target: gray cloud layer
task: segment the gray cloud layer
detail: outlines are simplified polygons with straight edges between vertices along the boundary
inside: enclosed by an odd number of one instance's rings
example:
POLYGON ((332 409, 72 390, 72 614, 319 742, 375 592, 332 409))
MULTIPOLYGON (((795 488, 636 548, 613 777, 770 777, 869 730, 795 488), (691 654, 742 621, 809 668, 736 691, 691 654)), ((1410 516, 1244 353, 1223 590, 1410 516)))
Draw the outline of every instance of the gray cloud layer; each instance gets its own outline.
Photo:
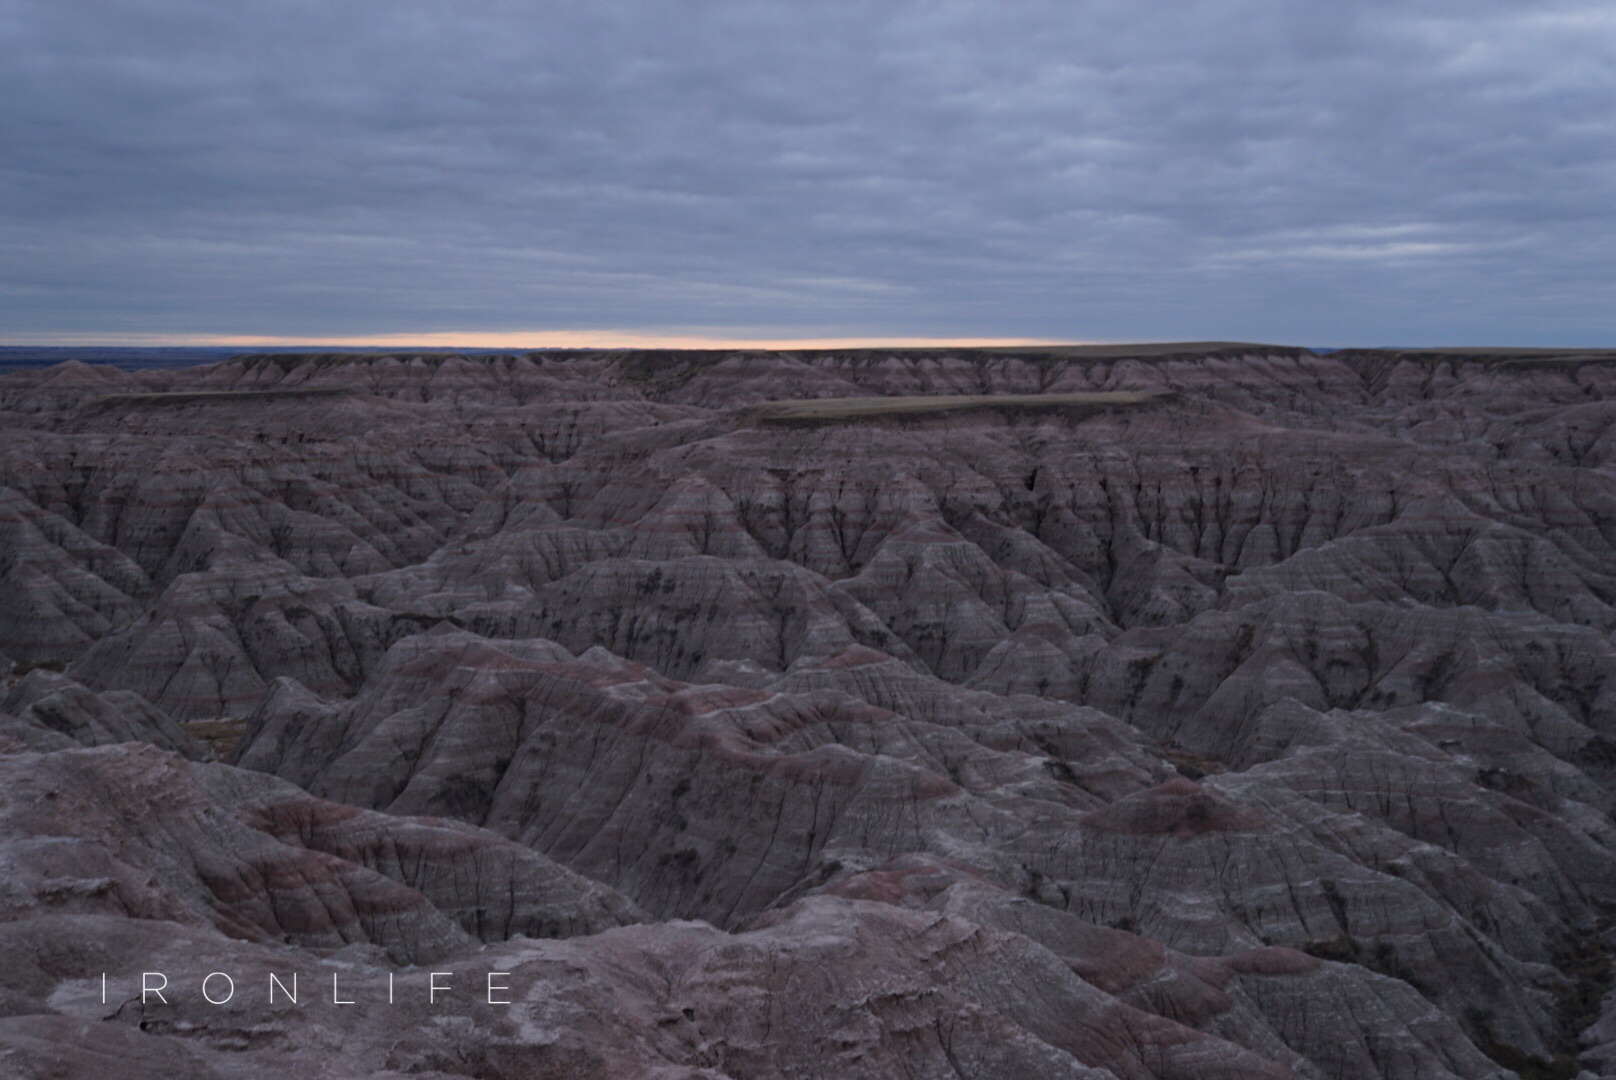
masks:
POLYGON ((1616 344, 1616 9, 1605 3, 1314 2, 1310 0, 899 2, 372 0, 0 0, 0 336, 45 332, 332 334, 521 328, 725 326, 773 332, 1006 335, 1090 339, 1238 336, 1320 343, 1473 341, 1616 344))

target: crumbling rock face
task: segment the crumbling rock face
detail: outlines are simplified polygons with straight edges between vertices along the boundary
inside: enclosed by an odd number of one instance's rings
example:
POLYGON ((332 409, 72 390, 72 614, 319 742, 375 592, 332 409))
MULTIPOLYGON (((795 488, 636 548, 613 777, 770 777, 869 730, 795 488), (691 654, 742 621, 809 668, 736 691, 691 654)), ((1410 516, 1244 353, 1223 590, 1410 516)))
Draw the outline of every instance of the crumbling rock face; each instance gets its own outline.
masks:
POLYGON ((122 1057, 169 1076, 247 1076, 317 1067, 329 1075, 670 1076, 1468 1077, 1614 1075, 1605 939, 1616 894, 1616 359, 1229 347, 930 353, 545 353, 522 357, 247 357, 192 370, 130 374, 76 364, 0 377, 0 856, 6 860, 0 1058, 21 1075, 87 1075, 122 1057), (511 971, 517 1005, 367 1001, 289 1011, 264 1001, 99 1004, 99 972, 129 973, 293 970, 375 987, 427 961, 444 971, 511 971), (183 728, 243 731, 226 765, 183 728), (944 412, 917 412, 913 397, 970 394, 944 412), (1058 407, 999 395, 1086 394, 1058 407))
POLYGON ((372 942, 399 960, 424 962, 466 948, 471 940, 589 933, 641 917, 630 902, 529 850, 459 823, 391 817, 318 800, 282 781, 220 765, 196 765, 150 746, 125 746, 0 754, 0 826, 8 859, 4 918, 23 918, 35 912, 109 913, 207 926, 248 941, 283 941, 319 950, 372 942))
POLYGON ((0 703, 0 714, 12 714, 0 730, 28 745, 59 747, 77 743, 88 747, 129 742, 149 743, 194 759, 203 757, 202 748, 189 734, 140 695, 128 690, 115 690, 99 695, 61 674, 37 668, 16 682, 0 703))
MULTIPOLYGON (((1278 1080, 1329 1075, 1275 1043, 1289 1067, 1213 1034, 1132 1005, 1096 987, 1031 939, 942 912, 909 910, 882 902, 821 896, 799 902, 736 934, 691 921, 629 927, 565 941, 514 940, 433 964, 444 992, 432 1003, 426 970, 395 967, 356 948, 322 958, 229 939, 170 923, 59 914, 0 924, 0 944, 15 960, 0 976, 8 996, 49 997, 57 1013, 0 1020, 8 1064, 21 1076, 48 1076, 51 1068, 82 1074, 122 1052, 199 1077, 246 1077, 284 1068, 340 1077, 408 1074, 596 1078, 644 1077, 964 1075, 1006 1080, 1033 1075, 1090 1080, 1278 1080), (235 997, 221 1006, 203 1000, 203 979, 212 971, 233 973, 235 997), (296 973, 301 1006, 268 1003, 271 972, 287 987, 296 973), (166 975, 165 1000, 139 994, 142 970, 166 975), (102 972, 110 991, 101 1002, 102 972)), ((1407 987, 1378 976, 1377 995, 1343 994, 1330 981, 1338 966, 1292 955, 1262 955, 1207 966, 1201 989, 1239 999, 1242 1016, 1298 991, 1350 1007, 1349 1022, 1376 1028, 1371 1046, 1332 1046, 1328 1060, 1391 1062, 1417 1076, 1506 1078, 1407 987)), ((1329 1023, 1292 1014, 1297 1030, 1329 1023)))

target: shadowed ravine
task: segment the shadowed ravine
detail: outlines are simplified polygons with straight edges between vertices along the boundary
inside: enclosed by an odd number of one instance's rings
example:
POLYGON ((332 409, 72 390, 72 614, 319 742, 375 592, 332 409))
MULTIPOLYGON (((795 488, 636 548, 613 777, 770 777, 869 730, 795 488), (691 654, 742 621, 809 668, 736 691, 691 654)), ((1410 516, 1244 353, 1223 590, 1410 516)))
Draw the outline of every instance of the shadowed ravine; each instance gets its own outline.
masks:
POLYGON ((807 353, 552 352, 520 356, 250 356, 181 371, 125 372, 75 363, 0 378, 0 877, 0 1068, 23 1076, 944 1077, 1139 1079, 1616 1077, 1616 1007, 1606 1005, 1616 868, 1616 353, 1334 351, 1217 345, 807 353), (358 987, 354 1006, 267 1004, 267 972, 297 970, 311 987, 358 987), (244 992, 215 1007, 196 988, 210 971, 230 971, 244 992), (167 1004, 140 1003, 140 973, 162 970, 176 987, 167 1004), (509 971, 511 1006, 487 1005, 480 979, 509 971), (424 978, 453 971, 457 992, 428 1005, 424 978), (386 1003, 388 972, 411 992, 386 1003))

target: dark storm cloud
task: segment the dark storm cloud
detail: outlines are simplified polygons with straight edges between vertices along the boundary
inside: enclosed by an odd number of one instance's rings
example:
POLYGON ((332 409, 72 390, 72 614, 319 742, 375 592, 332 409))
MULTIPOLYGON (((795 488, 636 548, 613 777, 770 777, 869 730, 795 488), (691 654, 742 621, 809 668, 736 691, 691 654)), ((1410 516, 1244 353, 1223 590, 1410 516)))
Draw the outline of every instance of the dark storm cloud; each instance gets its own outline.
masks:
POLYGON ((355 2, 219 4, 214 0, 0 0, 0 336, 53 332, 335 334, 504 328, 725 326, 772 332, 1013 335, 1083 338, 1247 336, 1309 341, 1616 340, 1616 14, 1607 4, 1241 2, 1160 5, 1124 3, 355 2))

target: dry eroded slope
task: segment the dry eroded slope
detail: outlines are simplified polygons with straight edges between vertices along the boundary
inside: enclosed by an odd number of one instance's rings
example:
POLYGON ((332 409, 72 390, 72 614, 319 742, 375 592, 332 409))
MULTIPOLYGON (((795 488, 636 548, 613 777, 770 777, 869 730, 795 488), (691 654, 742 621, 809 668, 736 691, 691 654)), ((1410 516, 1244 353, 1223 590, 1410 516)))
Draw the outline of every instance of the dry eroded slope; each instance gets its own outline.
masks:
POLYGON ((1601 356, 1331 354, 1250 346, 984 354, 540 354, 525 358, 267 357, 139 376, 74 364, 0 380, 0 649, 20 670, 0 697, 3 985, 0 1058, 26 1075, 136 1061, 152 1075, 245 1076, 318 1065, 328 1075, 1236 1078, 1570 1076, 1616 1063, 1599 1016, 1608 905, 1616 900, 1616 456, 1616 364, 1601 356), (99 972, 134 979, 157 958, 185 973, 294 966, 381 980, 401 963, 516 972, 517 1007, 361 1003, 362 1024, 333 1010, 99 1001, 99 972), (245 725, 226 765, 197 741, 245 725))

